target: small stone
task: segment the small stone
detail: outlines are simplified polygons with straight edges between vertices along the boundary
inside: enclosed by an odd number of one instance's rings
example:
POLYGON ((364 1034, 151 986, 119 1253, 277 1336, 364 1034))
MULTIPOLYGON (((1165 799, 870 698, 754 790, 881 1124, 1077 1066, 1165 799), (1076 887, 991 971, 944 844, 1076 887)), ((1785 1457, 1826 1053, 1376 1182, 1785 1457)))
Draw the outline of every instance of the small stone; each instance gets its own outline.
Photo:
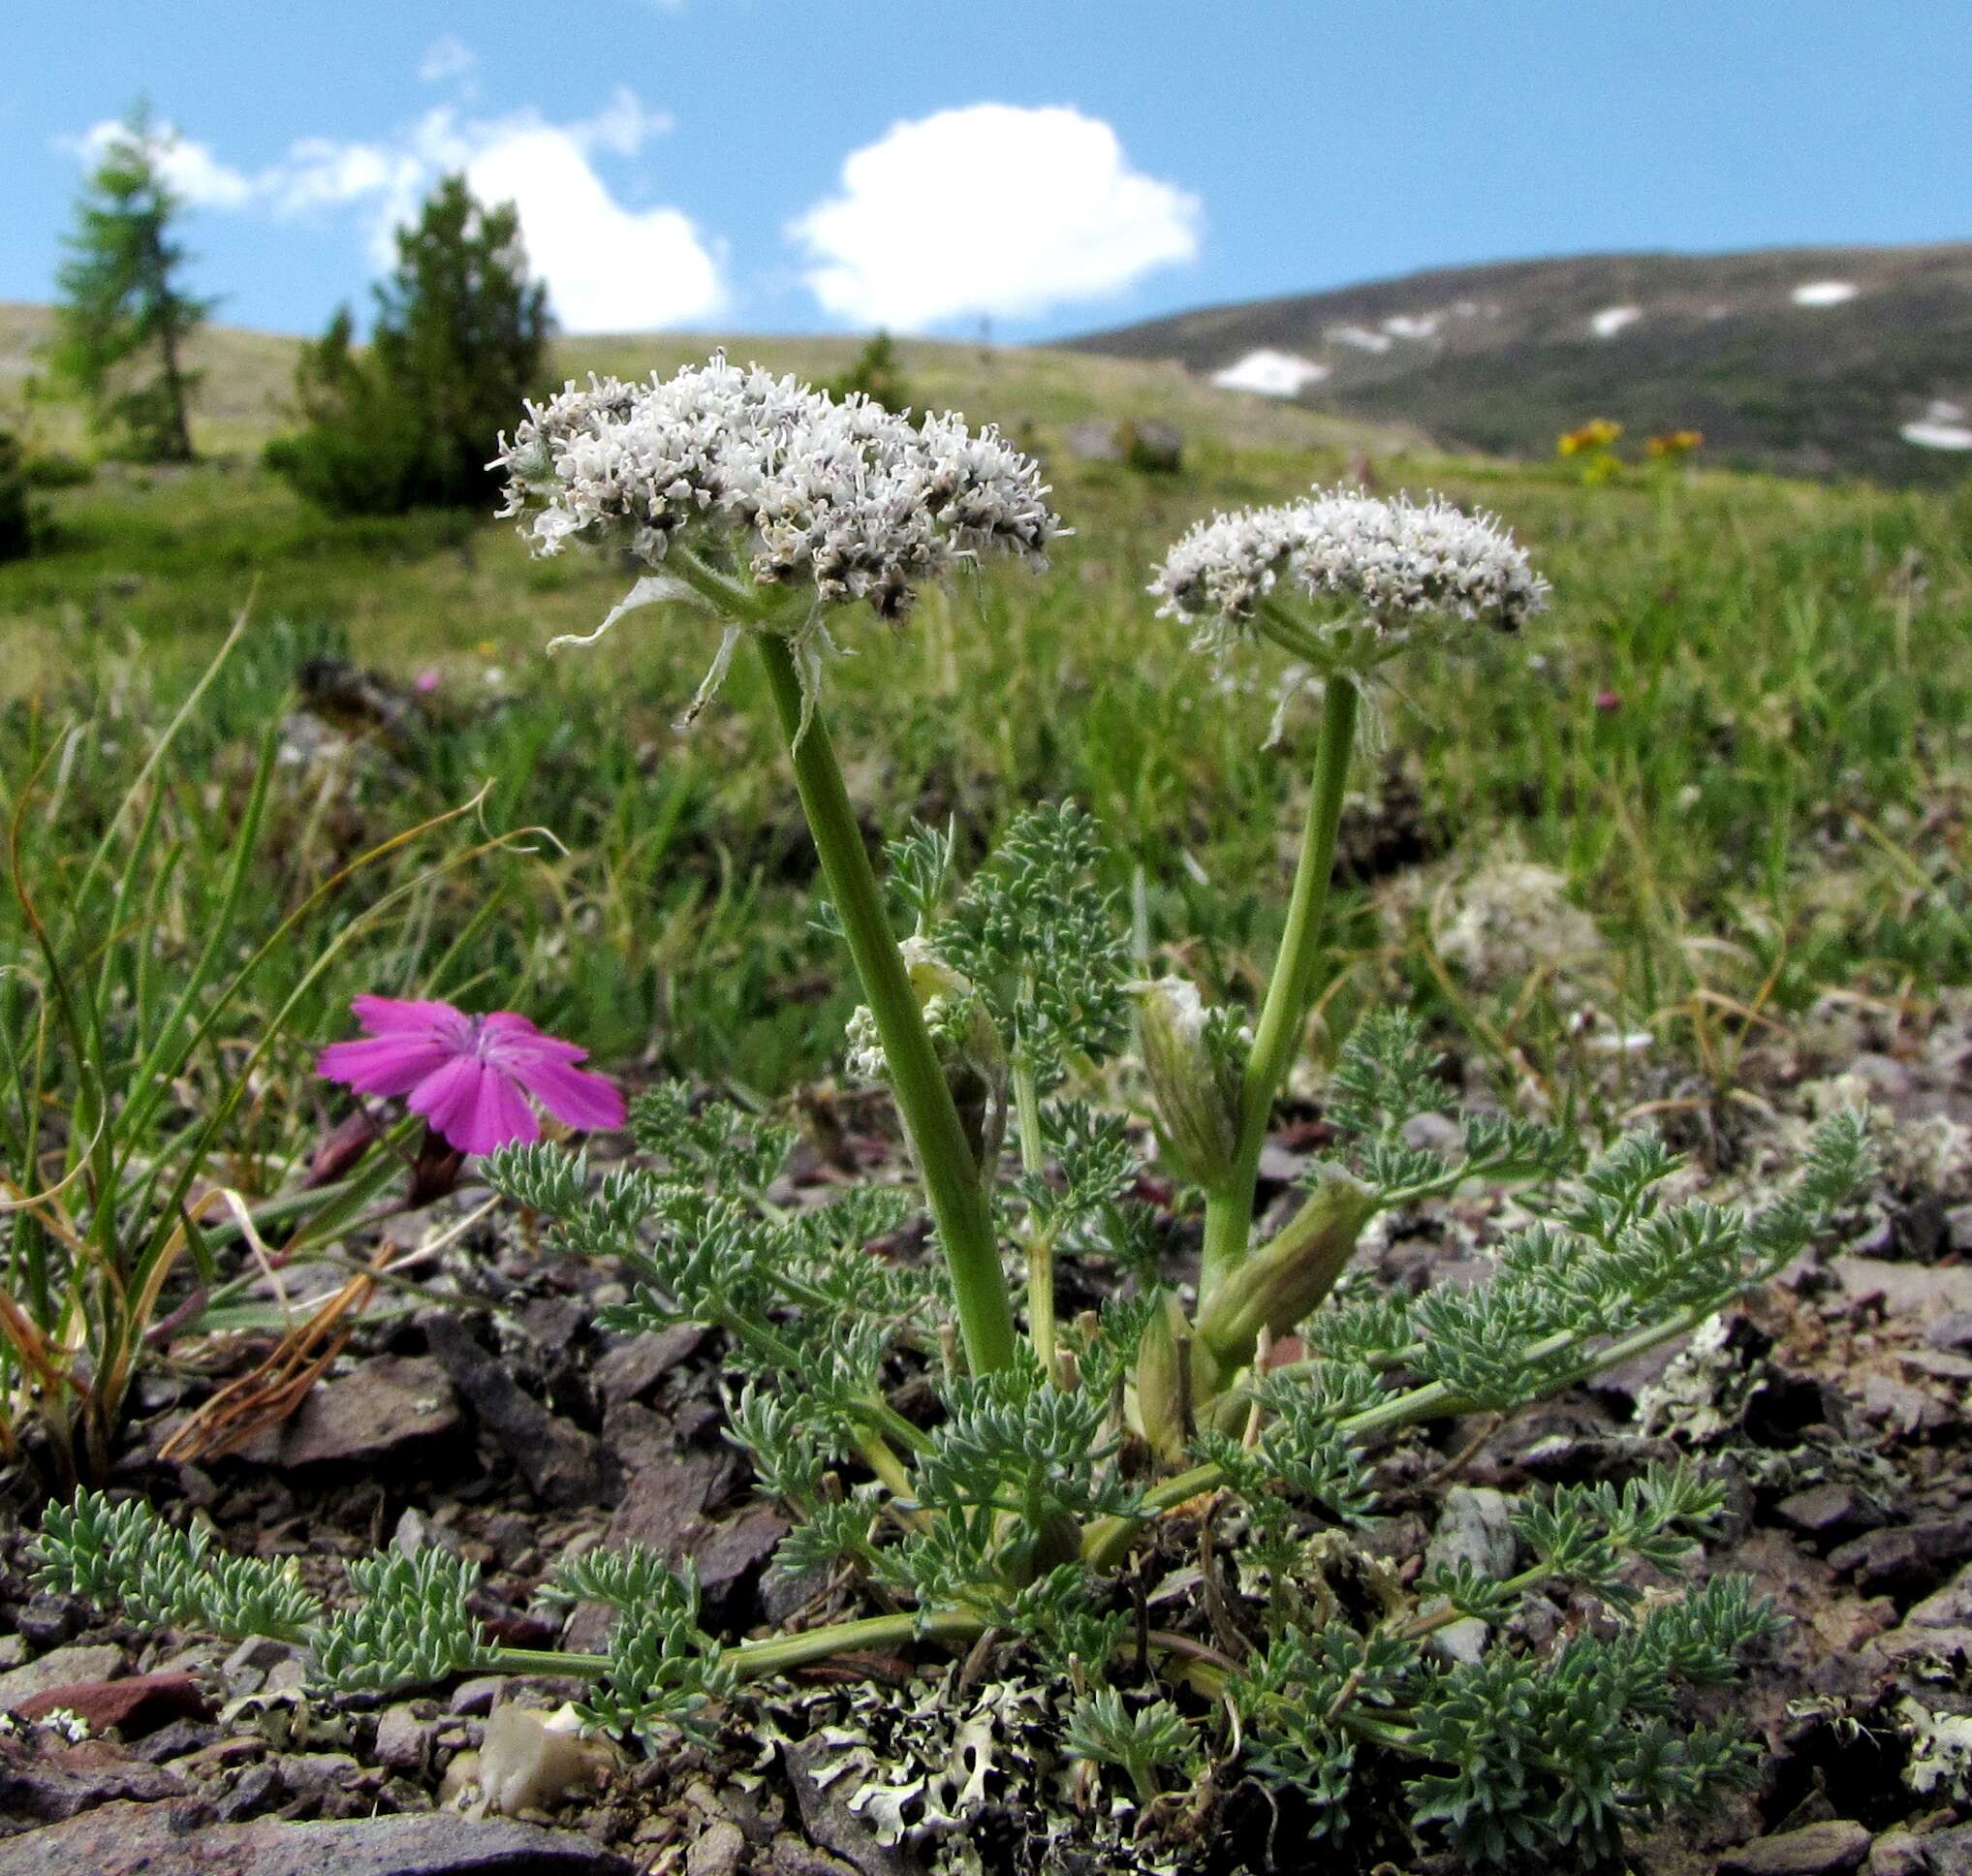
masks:
POLYGON ((1934 1350, 1958 1353, 1972 1352, 1972 1309, 1959 1309, 1951 1311, 1927 1324, 1925 1330, 1925 1341, 1934 1350))
POLYGON ((1871 1847, 1870 1831, 1853 1821, 1835 1820, 1755 1840, 1724 1854, 1717 1864, 1719 1876, 1844 1876, 1860 1867, 1871 1847))
POLYGON ((1888 1105, 1909 1096, 1913 1084, 1912 1071, 1903 1063, 1876 1052, 1862 1051, 1855 1055, 1847 1066, 1847 1072, 1864 1083, 1873 1097, 1888 1105))
POLYGON ((1450 1158, 1461 1155, 1463 1144, 1463 1130, 1446 1114, 1426 1110, 1413 1116, 1404 1123, 1400 1131, 1404 1141, 1412 1147, 1433 1151, 1450 1158))
POLYGON ((46 1594, 38 1594, 16 1612, 16 1625, 20 1635, 33 1646, 45 1649, 58 1645, 67 1640, 75 1628, 74 1611, 65 1599, 46 1594))
POLYGON ((1943 1405, 1926 1392, 1884 1374, 1872 1373, 1864 1377, 1862 1389, 1862 1409, 1864 1418, 1905 1436, 1933 1430, 1946 1424, 1951 1416, 1943 1405))
POLYGON ((1885 1520, 1883 1514, 1851 1485, 1831 1482, 1800 1491, 1780 1501, 1774 1511, 1782 1521, 1805 1533, 1818 1536, 1846 1535, 1882 1526, 1885 1520))
POLYGON ((1905 1620, 1908 1625, 1930 1628, 1972 1628, 1972 1564, 1959 1571, 1950 1583, 1916 1604, 1908 1610, 1905 1620))
POLYGON ((630 1481, 647 1468, 662 1465, 673 1456, 677 1443, 675 1428, 671 1419, 635 1400, 614 1400, 605 1408, 602 1436, 605 1444, 630 1481))
POLYGON ((1922 1841, 1914 1833, 1901 1829, 1892 1829, 1876 1837, 1863 1867, 1865 1876, 1926 1876, 1926 1861, 1922 1841))
POLYGON ((109 1680, 56 1686, 20 1703, 17 1710, 22 1718, 35 1722, 57 1710, 74 1712, 97 1735, 115 1727, 126 1739, 137 1737, 172 1719, 182 1717, 210 1718, 213 1706, 201 1685, 189 1673, 158 1673, 109 1680))
POLYGON ((1850 1298, 1857 1301, 1878 1297, 1888 1312, 1924 1316, 1972 1310, 1972 1266, 1920 1265, 1874 1258, 1846 1255, 1831 1259, 1828 1266, 1850 1298))
POLYGON ((854 1866, 828 1853, 806 1843, 793 1832, 782 1832, 773 1839, 770 1865, 772 1876, 857 1876, 854 1866))
POLYGON ((415 1557, 422 1549, 436 1547, 456 1555, 462 1553, 459 1542, 454 1533, 438 1526, 415 1507, 408 1507, 400 1516, 391 1535, 391 1546, 408 1557, 415 1557))
POLYGON ((746 1852, 746 1839, 738 1826, 728 1820, 721 1819, 711 1824, 691 1846, 685 1864, 687 1876, 735 1876, 746 1852))
POLYGON ((601 1494, 604 1477, 602 1453, 596 1440, 527 1394, 504 1365, 478 1344, 465 1325, 448 1313, 433 1311, 421 1318, 432 1348, 456 1390, 472 1409, 480 1426, 514 1461, 536 1498, 545 1505, 563 1508, 593 1504, 601 1494))
POLYGON ((367 1361, 344 1378, 311 1391, 283 1437, 280 1459, 289 1467, 369 1464, 419 1445, 436 1443, 457 1432, 462 1423, 452 1386, 443 1364, 430 1358, 379 1357, 367 1361))
POLYGON ((454 1692, 449 1703, 449 1711, 455 1716, 484 1717, 489 1713, 506 1677, 498 1675, 483 1675, 469 1678, 461 1682, 454 1692))
POLYGON ((1972 1358, 1962 1354, 1928 1348, 1900 1350, 1897 1358, 1903 1365, 1941 1380, 1956 1382, 1972 1379, 1972 1358))
POLYGON ((218 1799, 214 1806, 214 1816, 219 1823, 236 1823, 264 1812, 279 1804, 286 1795, 280 1772, 275 1765, 263 1763, 244 1769, 231 1789, 218 1799))
POLYGON ((0 1672, 8 1672, 22 1665, 28 1659, 29 1645, 25 1638, 17 1632, 11 1631, 0 1635, 0 1672))
MULTIPOLYGON (((74 1744, 51 1743, 53 1735, 0 1739, 0 1811, 11 1828, 27 1823, 54 1823, 118 1800, 156 1800, 182 1797, 187 1787, 173 1771, 147 1764, 113 1741, 88 1738, 74 1744)), ((10 1843, 0 1847, 0 1869, 15 1876, 10 1843)))
POLYGON ((1907 1663, 1928 1664, 1931 1670, 1972 1667, 1972 1628, 1957 1626, 1914 1626, 1907 1623, 1880 1636, 1876 1644, 1887 1660, 1900 1667, 1907 1663))
POLYGON ((338 1751, 284 1755, 278 1763, 282 1782, 288 1791, 298 1797, 321 1798, 329 1792, 345 1790, 361 1777, 361 1767, 352 1755, 338 1751))
POLYGON ((302 1825, 264 1818, 247 1824, 208 1824, 188 1836, 173 1825, 172 1804, 108 1803, 70 1822, 7 1842, 6 1876, 77 1876, 77 1872, 144 1872, 144 1876, 209 1876, 221 1870, 266 1876, 485 1876, 495 1871, 530 1876, 634 1876, 630 1862, 577 1833, 501 1820, 478 1820, 430 1812, 302 1825))
POLYGON ((1931 1833, 1923 1839, 1926 1876, 1972 1876, 1972 1824, 1964 1824, 1931 1833))
POLYGON ((51 1689, 110 1680, 124 1670, 124 1656, 121 1648, 109 1644, 63 1646, 0 1675, 0 1708, 11 1709, 51 1689))
POLYGON ((418 1707, 428 1704, 405 1702, 387 1706, 379 1718, 373 1754, 379 1763, 397 1771, 413 1772, 423 1769, 440 1723, 436 1714, 422 1714, 418 1707))
MULTIPOLYGON (((1504 1493, 1492 1488, 1458 1486, 1447 1493, 1441 1515, 1424 1552, 1428 1568, 1450 1570, 1462 1563, 1469 1564, 1482 1576, 1498 1579, 1511 1575, 1516 1556, 1516 1539, 1512 1523, 1512 1507, 1504 1493)), ((1465 1617, 1437 1632, 1431 1639, 1432 1650, 1455 1662, 1477 1662, 1484 1652, 1487 1634, 1487 1623, 1475 1617, 1465 1617)))
POLYGON ((205 1749, 218 1741, 222 1732, 216 1724, 194 1719, 183 1718, 172 1721, 145 1736, 134 1749, 138 1756, 154 1765, 163 1766, 205 1749))
POLYGON ((270 1638, 261 1637, 244 1640, 228 1655, 220 1671, 227 1690, 235 1697, 260 1692, 266 1688, 270 1672, 294 1653, 290 1645, 270 1638))
POLYGON ((1836 1572, 1851 1576, 1863 1594, 1889 1593, 1915 1596, 1926 1595, 1941 1584, 1951 1570, 1972 1556, 1972 1510, 1953 1518, 1877 1530, 1844 1543, 1830 1554, 1828 1561, 1836 1572))

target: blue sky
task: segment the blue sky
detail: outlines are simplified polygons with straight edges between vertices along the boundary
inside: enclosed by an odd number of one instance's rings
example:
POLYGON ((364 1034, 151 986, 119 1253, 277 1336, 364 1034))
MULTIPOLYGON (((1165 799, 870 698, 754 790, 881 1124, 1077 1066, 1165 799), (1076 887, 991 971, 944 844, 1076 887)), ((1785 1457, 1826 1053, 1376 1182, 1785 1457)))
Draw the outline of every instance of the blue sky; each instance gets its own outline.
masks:
POLYGON ((90 134, 141 93, 175 127, 197 283, 235 324, 316 330, 341 299, 364 306, 393 222, 443 168, 465 166, 483 191, 518 199, 527 241, 572 328, 922 329, 1036 338, 1199 304, 1327 286, 1443 264, 1585 250, 1972 238, 1972 11, 1957 0, 1309 0, 1302 5, 1086 0, 596 0, 460 6, 97 0, 83 13, 44 0, 10 0, 0 22, 0 298, 46 299, 90 134))

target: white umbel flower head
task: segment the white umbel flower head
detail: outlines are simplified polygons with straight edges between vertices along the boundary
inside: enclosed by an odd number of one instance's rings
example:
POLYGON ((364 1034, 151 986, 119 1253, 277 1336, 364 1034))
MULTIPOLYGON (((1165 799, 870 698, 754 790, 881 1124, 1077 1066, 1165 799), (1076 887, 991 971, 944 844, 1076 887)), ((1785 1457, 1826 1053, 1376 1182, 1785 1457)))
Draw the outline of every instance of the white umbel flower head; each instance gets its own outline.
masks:
POLYGON ((524 516, 521 530, 539 553, 556 553, 572 539, 627 547, 655 569, 678 539, 708 550, 708 559, 763 587, 811 588, 811 610, 864 599, 888 620, 905 616, 920 585, 990 549, 1008 549, 1039 563, 1057 526, 1038 466, 988 426, 975 435, 955 417, 941 414, 915 422, 858 396, 836 398, 755 367, 737 368, 716 354, 708 362, 636 386, 599 378, 533 406, 492 465, 509 477, 504 515, 524 516))
POLYGON ((1173 547, 1148 589, 1162 601, 1160 612, 1193 625, 1202 647, 1222 651, 1247 636, 1278 637, 1304 654, 1312 638, 1324 644, 1334 668, 1371 668, 1429 627, 1449 637, 1460 626, 1485 624, 1509 632, 1545 607, 1549 588, 1509 532, 1490 514, 1466 514, 1439 498, 1384 500, 1359 489, 1316 489, 1297 503, 1218 515, 1192 527, 1173 547))

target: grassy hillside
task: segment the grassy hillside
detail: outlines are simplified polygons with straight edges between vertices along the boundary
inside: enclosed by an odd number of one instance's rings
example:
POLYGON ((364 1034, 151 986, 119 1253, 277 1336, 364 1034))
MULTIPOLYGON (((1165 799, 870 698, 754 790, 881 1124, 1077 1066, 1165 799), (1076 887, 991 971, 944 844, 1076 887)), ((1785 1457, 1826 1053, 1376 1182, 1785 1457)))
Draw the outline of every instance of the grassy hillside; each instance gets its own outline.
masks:
POLYGON ((1414 422, 1450 445, 1534 457, 1549 453, 1556 434, 1598 415, 1625 422, 1635 439, 1679 427, 1702 428, 1712 459, 1805 476, 1860 475, 1893 483, 1946 484, 1972 471, 1972 447, 1938 448, 1940 439, 1972 434, 1972 245, 1910 248, 1816 248, 1716 256, 1604 255, 1436 270, 1318 294, 1210 308, 1076 340, 1078 348, 1122 358, 1174 360, 1207 377, 1266 348, 1302 359, 1315 370, 1297 399, 1308 408, 1375 421, 1414 422))
MULTIPOLYGON (((1591 489, 1557 467, 1450 457, 1316 412, 1214 391, 1174 368, 1062 355, 910 346, 903 362, 920 399, 1000 419, 1047 452, 1070 535, 1043 577, 1003 568, 929 599, 902 635, 852 618, 828 683, 854 789, 872 831, 955 816, 970 856, 1025 801, 1073 794, 1099 815, 1116 848, 1115 885, 1143 866, 1154 940, 1210 984, 1246 992, 1270 947, 1291 853, 1282 812, 1306 793, 1309 716, 1292 698, 1270 748, 1281 671, 1265 658, 1214 672, 1142 588, 1166 545, 1197 516, 1365 469, 1383 488, 1432 486, 1503 512, 1556 584, 1553 613, 1483 660, 1411 672, 1382 705, 1389 749, 1344 824, 1352 885, 1335 929, 1343 990, 1394 977, 1483 1042, 1504 1075, 1559 1078, 1590 1026, 1646 1029, 1721 1079, 1762 1012, 1803 1008, 1829 985, 1881 995, 1972 972, 1963 873, 1972 759, 1972 511, 1940 498, 1711 473, 1629 474, 1591 489), (1508 859, 1540 861, 1593 922, 1593 954, 1489 983, 1457 961, 1460 896, 1508 859), (1159 415, 1188 430, 1186 466, 1162 476, 1071 455, 1062 426, 1094 414, 1159 415)), ((233 431, 235 453, 171 475, 114 469, 57 495, 51 550, 0 570, 0 808, 22 811, 29 860, 60 874, 59 829, 87 838, 235 614, 249 631, 206 699, 167 815, 187 854, 151 917, 189 945, 263 733, 274 736, 277 845, 258 863, 255 903, 273 919, 337 863, 492 783, 474 828, 551 829, 525 852, 463 858, 475 834, 431 836, 460 866, 424 884, 386 868, 406 898, 313 989, 297 1034, 327 1034, 353 989, 422 987, 521 1007, 585 1037, 605 1059, 642 1055, 772 1090, 837 1059, 845 1006, 806 897, 813 869, 754 672, 742 659, 722 701, 689 735, 673 727, 713 651, 702 620, 642 611, 591 652, 546 655, 551 635, 593 627, 631 577, 599 555, 530 561, 510 526, 472 514, 343 522, 311 512, 245 454, 282 383, 277 341, 265 341, 256 405, 247 353, 208 379, 202 441, 233 431)), ((704 342, 618 340, 567 347, 566 370, 669 365, 704 342)), ((847 363, 847 343, 760 341, 763 358, 811 371, 847 363)))
MULTIPOLYGON (((896 348, 907 379, 919 402, 964 409, 1015 431, 1030 424, 1058 426, 1093 419, 1167 422, 1209 442, 1239 448, 1379 447, 1417 434, 1406 424, 1360 424, 1287 406, 1271 407, 1216 390, 1171 363, 1086 360, 1045 350, 986 348, 975 344, 906 340, 896 348)), ((221 455, 250 453, 282 428, 300 340, 221 326, 202 330, 190 350, 190 366, 202 375, 193 412, 194 440, 203 453, 221 455)), ((549 384, 597 372, 638 377, 702 359, 719 345, 736 360, 749 360, 815 381, 847 372, 864 341, 849 337, 654 334, 563 338, 554 344, 549 384)), ((72 405, 27 401, 27 391, 38 370, 36 356, 53 334, 52 313, 47 306, 0 302, 0 422, 23 423, 51 443, 77 448, 85 441, 79 412, 72 405)))

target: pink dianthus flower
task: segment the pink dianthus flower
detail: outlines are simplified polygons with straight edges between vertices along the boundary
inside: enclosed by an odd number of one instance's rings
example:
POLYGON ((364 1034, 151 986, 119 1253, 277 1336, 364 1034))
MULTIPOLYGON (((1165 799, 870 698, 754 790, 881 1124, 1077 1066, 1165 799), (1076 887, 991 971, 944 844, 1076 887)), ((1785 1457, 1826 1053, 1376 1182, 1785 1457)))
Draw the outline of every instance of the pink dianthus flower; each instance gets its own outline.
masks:
POLYGON ((541 1137, 535 1103, 570 1127, 605 1131, 624 1125, 626 1105, 614 1084, 602 1075, 575 1067, 588 1051, 546 1034, 527 1018, 509 1011, 472 1016, 440 1000, 403 1000, 366 994, 354 997, 351 1006, 367 1036, 325 1047, 317 1061, 320 1076, 359 1091, 384 1097, 408 1096, 408 1106, 454 1147, 467 1154, 485 1154, 508 1142, 532 1142, 541 1137))

